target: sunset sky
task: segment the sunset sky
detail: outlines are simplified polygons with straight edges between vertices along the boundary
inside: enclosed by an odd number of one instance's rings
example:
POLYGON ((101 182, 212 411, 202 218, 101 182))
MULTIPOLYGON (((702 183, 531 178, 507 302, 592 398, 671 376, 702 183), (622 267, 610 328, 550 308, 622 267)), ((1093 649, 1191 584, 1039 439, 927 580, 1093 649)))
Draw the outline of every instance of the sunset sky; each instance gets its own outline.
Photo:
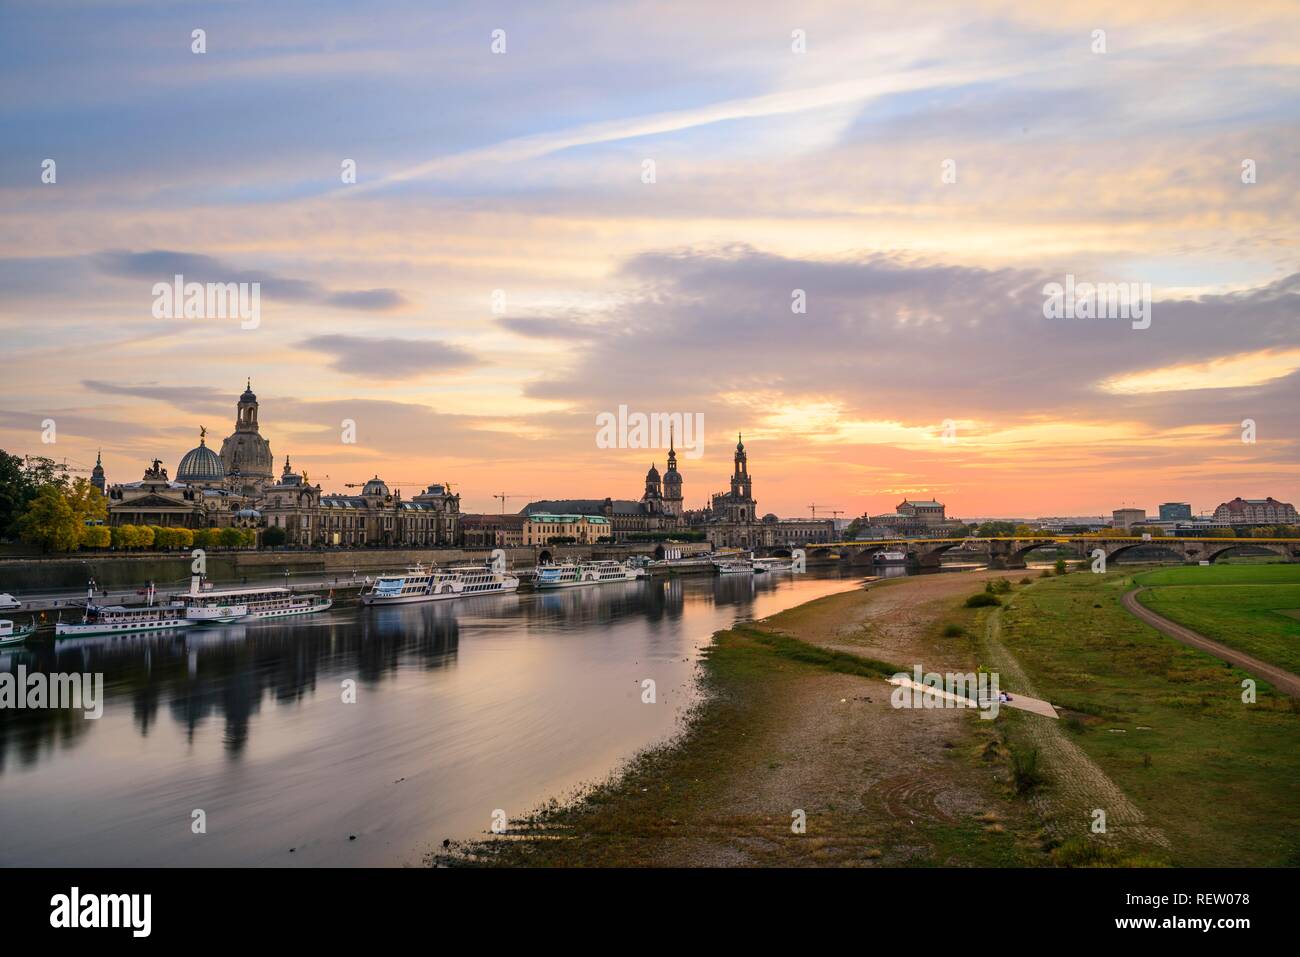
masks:
POLYGON ((689 508, 727 485, 736 433, 743 429, 760 512, 806 517, 813 501, 851 515, 889 511, 902 497, 938 497, 955 517, 1095 514, 1185 500, 1200 512, 1236 495, 1300 500, 1300 20, 1295 2, 709 3, 53 3, 0 3, 0 448, 90 464, 101 446, 110 482, 136 480, 155 455, 172 471, 206 425, 211 446, 233 429, 236 399, 250 376, 271 449, 332 491, 377 473, 410 495, 429 482, 451 482, 467 511, 499 511, 494 492, 537 498, 640 496, 645 469, 665 452, 597 448, 596 415, 617 410, 704 414, 704 456, 680 461, 689 508), (1081 281, 1150 283, 1155 305, 1148 330, 1118 319, 1044 319, 1042 287, 1069 275, 1081 281), (154 318, 152 286, 179 273, 197 282, 262 282, 261 321, 154 318), (357 444, 340 441, 342 419, 357 421, 357 444), (42 420, 56 420, 57 443, 41 444, 42 420), (792 290, 806 291, 807 313, 791 312, 792 290), (41 183, 44 159, 57 161, 57 182, 41 183), (1242 420, 1255 420, 1258 441, 1242 443, 1242 420), (206 54, 191 52, 194 29, 206 30, 206 54), (340 181, 346 159, 356 161, 356 184, 340 181), (1243 161, 1254 160, 1256 183, 1242 183, 1243 161), (792 51, 793 30, 805 31, 806 53, 792 51), (491 52, 496 29, 505 31, 506 53, 491 52))

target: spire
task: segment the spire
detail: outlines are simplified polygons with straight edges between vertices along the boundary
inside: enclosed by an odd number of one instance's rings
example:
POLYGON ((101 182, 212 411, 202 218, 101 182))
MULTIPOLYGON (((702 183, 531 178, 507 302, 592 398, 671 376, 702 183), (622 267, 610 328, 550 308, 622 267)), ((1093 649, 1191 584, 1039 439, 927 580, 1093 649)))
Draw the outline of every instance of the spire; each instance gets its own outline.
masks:
POLYGON ((102 467, 102 449, 97 450, 97 456, 96 467, 102 467))

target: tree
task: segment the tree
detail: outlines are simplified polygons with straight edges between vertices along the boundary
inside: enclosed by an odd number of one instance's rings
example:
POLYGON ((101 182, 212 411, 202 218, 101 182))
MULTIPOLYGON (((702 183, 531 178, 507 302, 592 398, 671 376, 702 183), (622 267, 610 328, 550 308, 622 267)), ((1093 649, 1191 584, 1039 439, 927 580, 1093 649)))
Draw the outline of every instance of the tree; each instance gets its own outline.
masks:
POLYGON ((241 546, 251 548, 257 545, 257 530, 252 527, 241 529, 241 546))
POLYGON ((26 543, 39 545, 45 551, 71 551, 79 545, 84 524, 80 521, 59 486, 53 483, 42 486, 33 499, 29 501, 18 523, 20 537, 26 543))
POLYGON ((102 525, 83 526, 80 543, 83 548, 96 549, 108 548, 111 543, 112 536, 109 527, 102 525))
POLYGON ((64 487, 64 494, 73 510, 83 523, 102 522, 107 519, 107 501, 104 495, 86 479, 79 477, 72 481, 70 485, 64 487))
POLYGON ((171 529, 176 536, 175 547, 186 549, 192 548, 194 542, 194 533, 189 529, 181 527, 171 529))
POLYGON ((35 498, 42 487, 52 484, 61 490, 67 485, 67 474, 59 471, 57 464, 51 459, 43 457, 33 457, 26 459, 0 451, 0 537, 10 537, 20 534, 19 522, 24 514, 29 503, 35 498))
POLYGON ((270 526, 264 530, 262 537, 262 543, 264 547, 276 547, 284 545, 288 534, 282 526, 270 526))
POLYGON ((221 528, 218 534, 218 540, 221 546, 227 548, 234 548, 239 546, 242 542, 242 538, 241 530, 232 526, 221 528))

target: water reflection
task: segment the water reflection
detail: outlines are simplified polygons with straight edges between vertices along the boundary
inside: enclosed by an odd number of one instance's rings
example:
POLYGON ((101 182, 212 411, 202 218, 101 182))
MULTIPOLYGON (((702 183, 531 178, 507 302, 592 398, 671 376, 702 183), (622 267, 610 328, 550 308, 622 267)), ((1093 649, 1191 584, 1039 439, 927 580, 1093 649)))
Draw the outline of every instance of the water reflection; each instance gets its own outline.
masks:
POLYGON ((596 587, 371 609, 344 605, 319 616, 259 623, 221 625, 143 636, 44 641, 0 654, 0 671, 104 673, 104 718, 86 721, 78 710, 0 710, 0 864, 387 864, 411 861, 431 842, 481 831, 494 808, 509 806, 516 814, 582 781, 602 776, 636 750, 670 735, 693 696, 691 675, 698 652, 716 629, 851 586, 853 578, 773 575, 643 580, 596 587), (224 827, 220 840, 201 840, 188 829, 190 809, 198 807, 224 827), (652 708, 640 702, 640 680, 655 678, 660 702, 652 708), (367 838, 344 848, 336 842, 343 829, 367 838), (356 682, 356 704, 343 703, 345 683, 356 682))

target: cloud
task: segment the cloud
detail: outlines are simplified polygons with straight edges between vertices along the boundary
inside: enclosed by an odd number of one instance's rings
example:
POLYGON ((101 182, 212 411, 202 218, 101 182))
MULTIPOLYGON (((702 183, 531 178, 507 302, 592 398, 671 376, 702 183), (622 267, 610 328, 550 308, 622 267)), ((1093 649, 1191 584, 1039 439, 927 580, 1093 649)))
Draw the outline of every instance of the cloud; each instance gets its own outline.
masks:
POLYGON ((217 411, 233 413, 235 398, 231 391, 196 385, 176 386, 144 385, 121 385, 87 378, 81 383, 84 388, 97 393, 139 398, 167 403, 185 411, 212 413, 217 411))
POLYGON ((142 279, 151 282, 170 282, 175 275, 183 275, 186 282, 260 283, 263 295, 273 298, 314 303, 334 308, 367 311, 384 312, 401 308, 408 301, 394 289, 349 290, 333 292, 315 282, 279 276, 260 270, 242 270, 211 256, 167 250, 136 252, 109 250, 94 255, 93 260, 103 273, 121 278, 142 279))
POLYGON ((452 370, 469 368, 479 364, 480 359, 459 346, 436 340, 413 340, 394 338, 364 337, 333 334, 311 337, 299 343, 300 347, 332 356, 331 367, 344 374, 382 379, 409 378, 452 370))

